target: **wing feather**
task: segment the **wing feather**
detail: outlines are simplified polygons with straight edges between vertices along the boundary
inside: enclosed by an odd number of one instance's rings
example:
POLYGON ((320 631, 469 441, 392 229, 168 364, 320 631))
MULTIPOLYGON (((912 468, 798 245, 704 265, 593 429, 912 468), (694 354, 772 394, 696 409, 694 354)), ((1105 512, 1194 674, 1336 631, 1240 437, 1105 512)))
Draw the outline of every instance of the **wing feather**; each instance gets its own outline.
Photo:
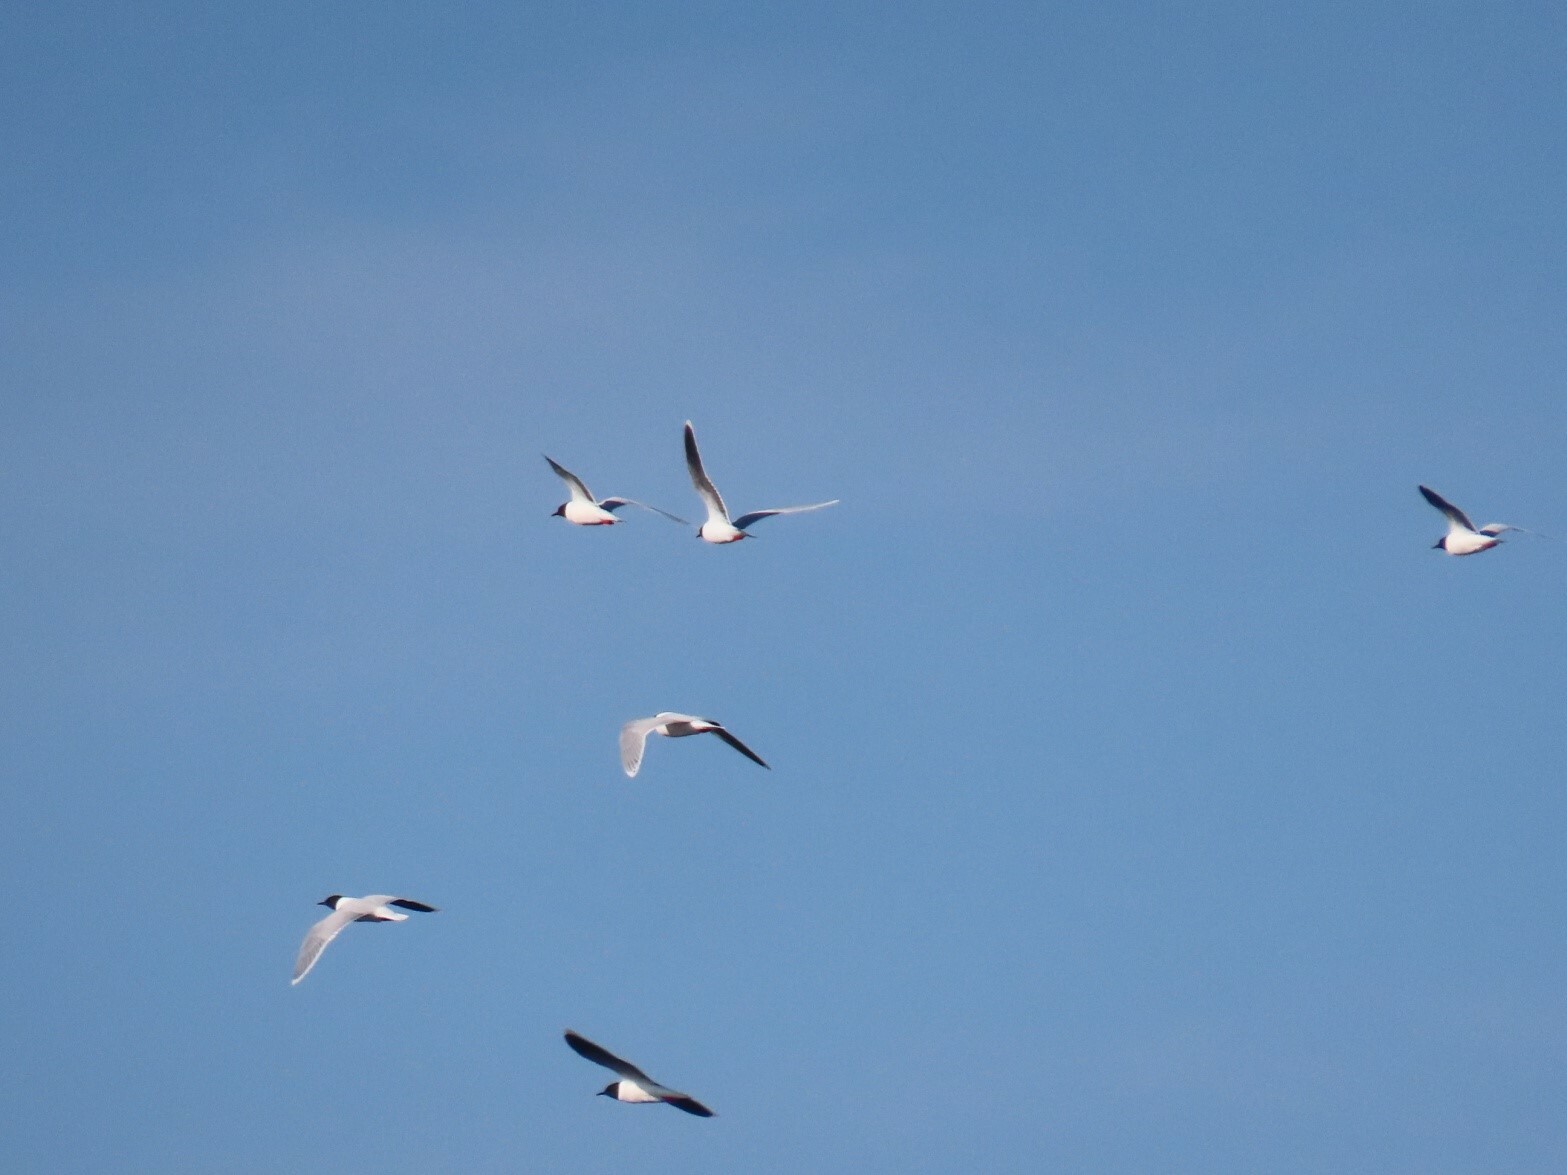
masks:
POLYGON ((1431 489, 1423 485, 1417 487, 1429 504, 1441 511, 1449 520, 1450 524, 1455 524, 1472 533, 1478 533, 1464 512, 1431 489))
POLYGON ((701 1103, 688 1095, 669 1096, 663 1100, 668 1104, 691 1114, 703 1117, 714 1117, 714 1112, 701 1103))
POLYGON ((613 513, 618 508, 625 505, 632 505, 653 512, 682 525, 690 525, 686 520, 654 506, 634 500, 621 497, 609 497, 598 503, 600 507, 613 513))
POLYGON ((726 729, 720 726, 714 728, 709 732, 716 735, 736 750, 756 763, 770 770, 770 766, 753 751, 726 729))
POLYGON ((705 472, 697 445, 692 424, 687 420, 684 427, 684 445, 688 469, 693 485, 706 508, 709 521, 728 522, 729 518, 727 509, 718 491, 705 472))
POLYGON ((658 717, 636 719, 625 723, 621 729, 619 738, 620 756, 623 769, 628 777, 634 778, 639 771, 643 757, 647 738, 650 732, 662 723, 662 719, 658 717))
POLYGON ((573 500, 584 501, 590 504, 594 502, 593 496, 581 479, 560 465, 547 455, 543 456, 551 468, 566 484, 573 500))
POLYGON ((743 530, 756 522, 769 517, 780 515, 795 514, 817 510, 838 504, 840 500, 833 500, 815 504, 748 512, 734 520, 732 524, 738 529, 743 530))
POLYGON ((312 969, 327 946, 340 934, 342 930, 360 915, 351 910, 336 910, 312 926, 305 937, 297 957, 291 983, 297 985, 312 969))
POLYGON ((564 1039, 570 1048, 584 1058, 609 1069, 625 1078, 655 1086, 658 1084, 638 1068, 570 1029, 564 1031, 564 1039))

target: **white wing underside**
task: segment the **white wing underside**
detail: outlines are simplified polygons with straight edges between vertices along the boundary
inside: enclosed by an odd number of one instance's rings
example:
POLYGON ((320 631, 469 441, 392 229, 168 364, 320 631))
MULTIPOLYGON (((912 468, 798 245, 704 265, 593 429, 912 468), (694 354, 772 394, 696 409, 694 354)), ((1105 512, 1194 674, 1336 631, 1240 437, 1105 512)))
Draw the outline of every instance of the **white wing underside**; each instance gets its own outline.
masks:
POLYGON ((624 505, 631 505, 660 515, 674 522, 684 525, 689 525, 687 520, 654 506, 639 501, 621 497, 611 497, 595 504, 601 508, 611 512, 624 505))
POLYGON ((732 525, 739 529, 743 530, 756 522, 768 517, 801 513, 817 510, 837 504, 840 500, 832 500, 815 504, 772 509, 749 512, 732 521, 732 525))
POLYGON ((572 500, 596 504, 592 494, 581 480, 545 454, 545 459, 555 473, 564 481, 567 486, 572 500))
POLYGON ((643 718, 626 723, 622 728, 620 734, 620 754, 623 770, 628 777, 634 778, 640 769, 648 736, 661 722, 655 718, 643 718))
POLYGON ((298 984, 312 969, 323 951, 341 932, 346 926, 361 916, 362 911, 351 909, 339 908, 311 927, 304 939, 297 957, 291 984, 298 984))

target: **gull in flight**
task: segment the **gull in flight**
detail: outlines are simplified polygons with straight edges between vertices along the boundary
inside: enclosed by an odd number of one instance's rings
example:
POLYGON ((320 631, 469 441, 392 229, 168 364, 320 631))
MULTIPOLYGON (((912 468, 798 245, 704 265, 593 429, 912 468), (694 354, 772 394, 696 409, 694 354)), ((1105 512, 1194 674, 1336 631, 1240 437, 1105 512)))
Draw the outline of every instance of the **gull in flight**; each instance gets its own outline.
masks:
POLYGON ((552 516, 562 517, 569 522, 582 526, 612 525, 620 520, 612 512, 624 505, 633 505, 654 512, 683 525, 688 525, 686 520, 655 507, 623 497, 611 497, 597 501, 581 480, 545 454, 545 459, 551 468, 568 486, 570 499, 555 510, 552 516))
POLYGON ((390 908, 395 907, 422 912, 436 912, 436 908, 413 900, 387 895, 371 895, 356 899, 334 893, 318 904, 330 907, 333 912, 310 928, 301 946, 295 965, 292 984, 297 984, 311 971, 324 949, 353 921, 374 922, 405 921, 409 916, 390 908))
POLYGON ((691 422, 687 421, 684 427, 684 444, 688 468, 693 485, 706 507, 707 517, 698 532, 698 536, 709 543, 720 544, 735 542, 752 536, 746 533, 748 527, 766 517, 812 511, 836 504, 837 500, 802 506, 753 511, 731 521, 728 511, 719 493, 704 470, 691 422))
POLYGON ((702 733, 712 733, 754 762, 770 770, 769 765, 719 723, 703 718, 671 712, 662 712, 652 717, 636 719, 626 723, 620 731, 620 749, 622 766, 628 777, 635 777, 641 765, 647 738, 653 732, 673 739, 702 733))
POLYGON ((1477 529, 1463 511, 1426 486, 1420 485, 1418 489, 1428 503, 1443 513, 1448 521, 1448 532, 1433 545, 1433 549, 1440 549, 1450 556, 1466 556, 1490 549, 1503 541, 1496 536, 1509 531, 1528 533, 1519 527, 1493 522, 1477 529))
POLYGON ((566 1044, 581 1056, 618 1074, 620 1079, 607 1085, 598 1095, 611 1097, 618 1101, 628 1103, 666 1103, 694 1115, 705 1117, 715 1116, 712 1111, 689 1095, 664 1087, 650 1078, 638 1068, 619 1058, 568 1028, 564 1034, 566 1044))

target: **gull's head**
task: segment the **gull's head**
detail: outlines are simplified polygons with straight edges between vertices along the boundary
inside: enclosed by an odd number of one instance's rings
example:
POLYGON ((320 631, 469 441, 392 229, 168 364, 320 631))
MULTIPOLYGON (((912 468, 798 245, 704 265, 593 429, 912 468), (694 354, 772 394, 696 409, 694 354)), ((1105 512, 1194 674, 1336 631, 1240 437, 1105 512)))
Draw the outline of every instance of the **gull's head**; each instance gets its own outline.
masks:
POLYGON ((563 502, 552 514, 551 517, 564 517, 566 506, 563 502))
POLYGON ((613 1098, 617 1096, 618 1090, 618 1082, 612 1082, 603 1089, 598 1092, 596 1096, 609 1096, 613 1098))
POLYGON ((1433 545, 1432 549, 1445 550, 1445 537, 1432 544, 1433 545))
POLYGON ((319 904, 331 908, 336 909, 338 904, 342 899, 343 895, 337 894, 333 894, 322 900, 319 904))

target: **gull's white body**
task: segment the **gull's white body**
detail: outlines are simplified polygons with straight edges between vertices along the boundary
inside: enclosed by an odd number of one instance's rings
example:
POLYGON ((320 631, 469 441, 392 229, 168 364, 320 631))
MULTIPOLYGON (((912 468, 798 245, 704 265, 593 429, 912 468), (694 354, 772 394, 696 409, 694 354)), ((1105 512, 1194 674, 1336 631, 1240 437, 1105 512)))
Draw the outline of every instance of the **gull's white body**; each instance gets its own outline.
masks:
POLYGON ((1500 544, 1499 539, 1453 525, 1441 541, 1441 549, 1450 556, 1464 556, 1490 549, 1500 544))
POLYGON ((563 505, 563 516, 568 522, 581 526, 604 525, 612 525, 620 521, 609 511, 592 501, 573 498, 563 505))
POLYGON ((583 526, 612 525, 621 521, 612 512, 624 505, 634 505, 661 515, 683 525, 687 525, 686 521, 656 507, 621 497, 612 497, 600 500, 594 498, 581 479, 545 455, 545 460, 567 486, 570 495, 568 501, 558 508, 555 514, 576 525, 583 526))
POLYGON ((1499 534, 1522 529, 1501 523, 1491 523, 1476 529, 1464 512, 1428 487, 1422 485, 1417 487, 1428 502, 1447 518, 1448 532, 1433 546, 1451 556, 1466 556, 1490 549, 1500 544, 1499 534))
POLYGON ((352 922, 400 922, 408 919, 409 915, 391 907, 395 905, 423 912, 435 912, 434 907, 391 895, 371 895, 360 898, 333 895, 320 904, 331 905, 333 912, 312 926, 303 941, 297 958, 291 984, 297 984, 310 972, 327 946, 352 922))
POLYGON ((812 511, 836 504, 837 500, 802 506, 753 511, 732 520, 720 494, 705 472, 691 422, 687 421, 684 428, 684 440, 688 469, 693 484, 706 509, 707 517, 698 531, 698 537, 711 544, 726 544, 750 537, 746 529, 763 518, 779 515, 812 511))
POLYGON ((764 767, 768 766, 763 760, 719 723, 700 717, 672 712, 662 712, 653 717, 632 720, 623 725, 620 735, 620 750, 623 769, 628 777, 635 777, 640 768, 648 736, 655 733, 665 737, 676 738, 710 732, 753 761, 764 767))
POLYGON ((669 1091, 655 1084, 651 1089, 659 1091, 653 1092, 631 1079, 623 1078, 615 1083, 615 1100, 631 1103, 649 1103, 665 1101, 667 1095, 676 1091, 669 1091))

